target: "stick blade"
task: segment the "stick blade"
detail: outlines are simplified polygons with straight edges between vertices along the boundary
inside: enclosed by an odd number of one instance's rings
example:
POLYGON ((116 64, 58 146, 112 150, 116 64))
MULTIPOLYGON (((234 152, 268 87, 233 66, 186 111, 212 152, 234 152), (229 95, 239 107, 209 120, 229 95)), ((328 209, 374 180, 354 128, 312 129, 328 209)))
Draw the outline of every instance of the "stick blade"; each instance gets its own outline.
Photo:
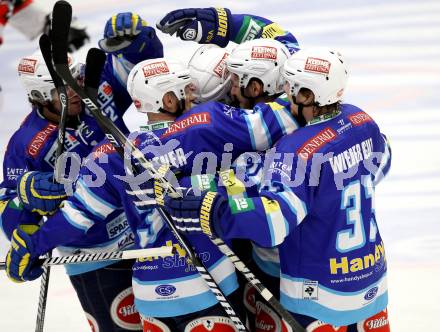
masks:
POLYGON ((45 34, 42 34, 39 40, 39 44, 41 52, 51 77, 52 77, 55 87, 59 87, 63 86, 63 82, 56 72, 53 66, 52 59, 52 46, 51 41, 49 36, 45 34))
POLYGON ((92 48, 88 51, 86 59, 85 78, 85 87, 93 89, 98 89, 101 77, 101 75, 106 59, 106 54, 101 50, 97 48, 92 48))
POLYGON ((67 54, 68 52, 68 38, 72 16, 72 6, 67 2, 62 0, 56 2, 53 9, 52 14, 52 20, 51 31, 50 35, 53 48, 53 59, 55 64, 68 64, 67 54))

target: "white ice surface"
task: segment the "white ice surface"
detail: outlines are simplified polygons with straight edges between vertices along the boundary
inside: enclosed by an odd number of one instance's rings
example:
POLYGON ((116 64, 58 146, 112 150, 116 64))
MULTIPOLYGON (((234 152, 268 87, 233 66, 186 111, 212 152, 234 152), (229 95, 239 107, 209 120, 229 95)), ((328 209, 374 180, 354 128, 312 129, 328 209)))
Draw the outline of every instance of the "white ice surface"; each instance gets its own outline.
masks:
MULTIPOLYGON (((327 46, 340 50, 347 58, 351 66, 351 75, 345 101, 358 105, 373 116, 391 140, 393 151, 393 163, 390 175, 377 189, 377 209, 379 227, 387 249, 390 298, 389 312, 392 331, 438 331, 437 316, 440 312, 440 225, 440 155, 440 5, 439 1, 356 0, 328 1, 320 0, 298 1, 261 1, 256 3, 248 1, 203 1, 78 0, 72 1, 74 12, 87 26, 94 46, 102 32, 105 21, 112 14, 121 11, 137 11, 152 25, 166 12, 183 6, 190 7, 223 6, 230 8, 233 13, 252 13, 270 18, 293 32, 303 46, 327 46)), ((36 41, 30 42, 9 27, 4 30, 5 43, 0 48, 0 83, 3 88, 3 105, 0 110, 0 163, 9 137, 17 128, 29 110, 24 92, 20 86, 15 69, 19 58, 32 52, 38 46, 36 41)), ((0 332, 34 331, 39 283, 13 284, 0 272, 0 332)), ((52 268, 45 331, 88 331, 87 326, 76 296, 63 272, 63 267, 52 268)), ((168 56, 177 55, 184 61, 197 46, 159 33, 168 56)), ((128 112, 127 120, 133 128, 144 120, 135 112, 128 112)), ((0 257, 4 257, 7 246, 4 239, 0 237, 0 257)))

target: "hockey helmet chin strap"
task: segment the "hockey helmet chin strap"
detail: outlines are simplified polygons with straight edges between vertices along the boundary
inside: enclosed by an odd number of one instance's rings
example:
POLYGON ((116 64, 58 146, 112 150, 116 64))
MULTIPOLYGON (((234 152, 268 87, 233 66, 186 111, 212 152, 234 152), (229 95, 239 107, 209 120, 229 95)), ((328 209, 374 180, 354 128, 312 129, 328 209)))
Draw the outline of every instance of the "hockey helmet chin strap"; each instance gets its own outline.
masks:
POLYGON ((298 111, 297 120, 300 127, 304 127, 307 123, 303 113, 304 107, 313 106, 318 106, 318 104, 316 102, 308 105, 306 105, 302 103, 297 103, 296 98, 297 97, 292 94, 292 100, 294 104, 298 106, 298 111))
MULTIPOLYGON (((53 102, 50 102, 46 104, 37 103, 37 107, 41 115, 45 118, 51 122, 58 124, 59 124, 61 115, 60 112, 55 109, 52 103, 53 102)), ((73 116, 68 115, 66 121, 66 127, 71 128, 77 128, 80 123, 81 123, 79 115, 71 115, 73 116)))
POLYGON ((185 98, 184 100, 183 98, 179 100, 178 107, 177 111, 173 113, 174 112, 170 112, 161 107, 160 109, 159 107, 159 112, 165 114, 171 115, 176 118, 182 115, 185 110, 185 98))

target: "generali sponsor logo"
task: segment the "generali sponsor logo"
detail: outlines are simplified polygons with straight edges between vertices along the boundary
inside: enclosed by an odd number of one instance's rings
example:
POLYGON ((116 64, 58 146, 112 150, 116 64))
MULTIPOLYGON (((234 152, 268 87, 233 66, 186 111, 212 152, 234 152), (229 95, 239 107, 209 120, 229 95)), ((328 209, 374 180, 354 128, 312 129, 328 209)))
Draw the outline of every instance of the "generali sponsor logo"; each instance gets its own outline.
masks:
POLYGON ((224 76, 226 68, 226 64, 225 60, 228 58, 229 54, 225 52, 222 58, 216 66, 213 71, 217 76, 221 78, 222 77, 224 76))
POLYGON ((329 74, 331 64, 329 61, 322 59, 312 57, 308 57, 306 61, 304 70, 310 72, 312 72, 322 74, 329 74))
POLYGON ((362 111, 361 111, 348 116, 349 121, 355 126, 358 126, 364 124, 364 123, 373 121, 371 117, 366 113, 362 111))
POLYGON ((26 74, 34 74, 35 72, 37 60, 33 59, 23 58, 20 62, 18 66, 18 69, 19 73, 26 74))
POLYGON ((170 72, 167 63, 164 61, 158 61, 160 62, 156 62, 148 64, 142 67, 143 72, 145 78, 153 77, 154 76, 166 74, 170 72))
POLYGON ((297 150, 297 154, 304 159, 308 159, 317 151, 322 147, 329 142, 333 140, 337 137, 337 133, 333 129, 329 128, 326 128, 320 132, 310 139, 303 144, 301 148, 297 150))
POLYGON ((186 118, 182 120, 176 122, 169 126, 167 130, 162 136, 162 138, 166 137, 173 134, 180 132, 188 128, 198 125, 210 124, 211 123, 210 114, 207 112, 203 112, 201 113, 193 114, 186 118))
POLYGON ((116 151, 115 147, 110 143, 105 143, 96 148, 96 149, 93 153, 93 158, 96 159, 105 154, 107 154, 112 153, 116 151))
POLYGON ((58 126, 57 126, 53 124, 48 124, 48 125, 36 134, 32 139, 27 149, 28 153, 33 157, 36 157, 39 153, 42 148, 45 144, 52 133, 58 129, 58 126))
POLYGON ((261 59, 276 60, 277 56, 277 49, 273 47, 265 46, 253 46, 252 49, 251 54, 251 58, 254 59, 261 59))

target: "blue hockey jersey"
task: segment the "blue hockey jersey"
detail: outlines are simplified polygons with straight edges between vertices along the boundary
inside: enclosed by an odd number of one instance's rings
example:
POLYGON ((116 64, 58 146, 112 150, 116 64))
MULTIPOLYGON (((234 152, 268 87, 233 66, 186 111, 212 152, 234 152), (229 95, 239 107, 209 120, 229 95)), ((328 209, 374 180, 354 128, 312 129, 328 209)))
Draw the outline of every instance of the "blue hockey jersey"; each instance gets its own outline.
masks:
POLYGON ((266 154, 267 167, 259 197, 248 198, 241 208, 226 208, 222 218, 215 226, 218 234, 225 238, 248 238, 265 247, 278 246, 281 265, 281 302, 289 311, 314 317, 328 323, 338 326, 349 325, 372 316, 387 306, 386 262, 384 245, 378 229, 374 207, 374 187, 390 168, 391 156, 389 145, 371 116, 354 106, 343 103, 340 113, 331 117, 322 117, 311 122, 305 127, 281 139, 276 146, 276 154, 266 154))
MULTIPOLYGON (((69 246, 83 248, 87 246, 87 241, 106 243, 111 241, 105 220, 114 211, 124 209, 129 224, 134 233, 136 247, 143 247, 170 245, 177 247, 178 253, 173 257, 137 262, 133 268, 133 286, 137 308, 142 314, 156 317, 185 314, 209 307, 216 303, 216 299, 196 271, 187 264, 182 250, 156 210, 138 210, 124 190, 128 187, 123 181, 126 174, 124 164, 109 142, 98 145, 82 169, 74 196, 65 201, 64 206, 42 226, 34 236, 37 249, 42 253, 56 246, 63 245, 70 239, 69 246), (91 238, 89 234, 97 234, 98 238, 91 238)), ((155 125, 164 127, 153 131, 134 133, 130 136, 147 158, 158 164, 168 164, 183 175, 198 174, 219 167, 229 169, 233 160, 246 151, 265 150, 282 136, 291 132, 299 127, 289 111, 289 103, 284 99, 280 98, 271 103, 258 105, 252 110, 237 109, 217 102, 211 102, 197 106, 177 119, 174 123, 155 125)), ((189 239, 225 293, 229 294, 238 287, 233 266, 204 235, 196 235, 189 239)))

